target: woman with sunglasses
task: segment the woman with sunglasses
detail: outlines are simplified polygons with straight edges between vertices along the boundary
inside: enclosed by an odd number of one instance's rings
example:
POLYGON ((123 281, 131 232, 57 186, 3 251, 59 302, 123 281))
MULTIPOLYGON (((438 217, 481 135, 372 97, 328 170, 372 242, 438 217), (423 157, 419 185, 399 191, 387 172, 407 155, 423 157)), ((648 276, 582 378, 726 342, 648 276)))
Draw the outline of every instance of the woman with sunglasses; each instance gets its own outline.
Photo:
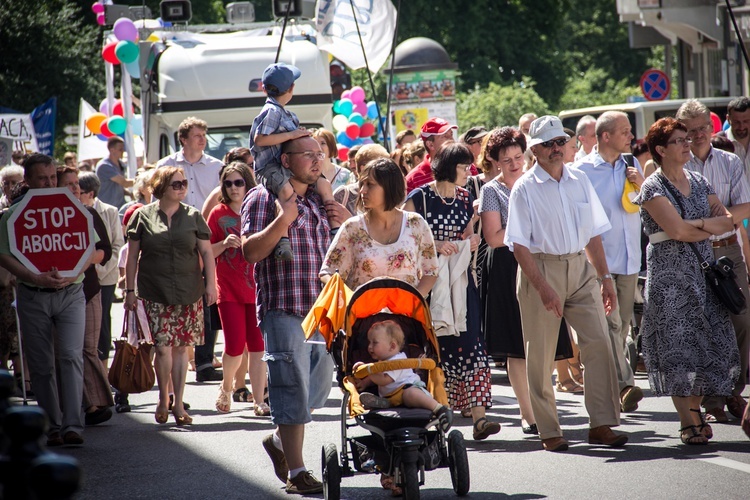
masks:
POLYGON ((152 179, 152 192, 157 201, 138 209, 130 220, 127 231, 129 249, 126 271, 125 309, 135 311, 137 299, 143 301, 156 348, 155 367, 159 391, 159 399, 155 414, 156 423, 165 424, 168 419, 170 374, 174 391, 173 416, 178 427, 193 423, 182 404, 188 364, 187 347, 203 343, 204 326, 202 298, 205 292, 207 305, 216 302, 215 262, 209 240, 211 233, 199 211, 183 203, 189 185, 181 168, 167 166, 157 169, 152 179), (202 260, 206 278, 205 286, 201 267, 202 260))
POLYGON ((223 168, 220 178, 221 191, 218 205, 211 210, 208 218, 213 254, 216 260, 217 303, 225 340, 225 348, 223 356, 223 379, 216 402, 216 410, 221 413, 229 413, 233 393, 233 383, 238 370, 242 375, 242 386, 234 387, 234 391, 240 391, 244 386, 245 367, 241 366, 245 349, 249 353, 249 370, 253 393, 256 397, 254 408, 256 416, 268 416, 271 410, 262 398, 266 383, 266 365, 262 359, 264 352, 264 342, 256 319, 254 266, 246 261, 242 255, 240 234, 241 224, 240 208, 246 193, 256 185, 251 169, 244 162, 236 161, 223 168))
POLYGON ((690 142, 685 125, 672 118, 663 118, 654 123, 647 134, 646 141, 654 161, 659 167, 643 184, 635 203, 641 205, 641 218, 644 232, 650 237, 647 252, 647 277, 644 314, 641 324, 642 349, 652 391, 657 396, 671 396, 680 420, 680 440, 687 445, 704 445, 714 436, 700 409, 703 396, 730 396, 740 370, 739 356, 735 334, 728 312, 708 286, 701 270, 701 263, 689 244, 694 243, 703 261, 714 261, 710 235, 721 235, 734 229, 731 215, 721 203, 705 177, 683 167, 691 158, 690 142))

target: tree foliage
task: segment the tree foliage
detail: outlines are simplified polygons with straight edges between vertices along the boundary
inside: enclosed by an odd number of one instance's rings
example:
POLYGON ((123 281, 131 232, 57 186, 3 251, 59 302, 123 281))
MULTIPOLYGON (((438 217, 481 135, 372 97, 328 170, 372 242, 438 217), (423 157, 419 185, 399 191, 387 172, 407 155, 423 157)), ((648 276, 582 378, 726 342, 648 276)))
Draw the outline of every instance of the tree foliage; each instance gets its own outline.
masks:
POLYGON ((457 116, 462 129, 480 125, 491 128, 509 125, 516 125, 520 116, 526 113, 532 112, 541 115, 549 113, 549 108, 547 104, 535 90, 534 82, 528 78, 523 81, 505 85, 492 82, 485 88, 478 88, 466 93, 461 93, 458 97, 457 116))

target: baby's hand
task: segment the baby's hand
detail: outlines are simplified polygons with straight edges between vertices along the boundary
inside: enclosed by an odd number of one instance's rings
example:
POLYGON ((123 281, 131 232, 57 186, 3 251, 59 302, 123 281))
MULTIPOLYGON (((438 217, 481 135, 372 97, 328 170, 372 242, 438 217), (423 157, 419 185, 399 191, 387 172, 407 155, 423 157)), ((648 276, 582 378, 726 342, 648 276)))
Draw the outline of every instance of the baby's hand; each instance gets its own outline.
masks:
POLYGON ((352 371, 355 372, 359 367, 364 365, 364 363, 362 362, 356 362, 353 366, 352 371))
POLYGON ((307 129, 303 127, 299 127, 291 132, 292 136, 292 139, 296 139, 298 138, 310 136, 311 134, 307 129))

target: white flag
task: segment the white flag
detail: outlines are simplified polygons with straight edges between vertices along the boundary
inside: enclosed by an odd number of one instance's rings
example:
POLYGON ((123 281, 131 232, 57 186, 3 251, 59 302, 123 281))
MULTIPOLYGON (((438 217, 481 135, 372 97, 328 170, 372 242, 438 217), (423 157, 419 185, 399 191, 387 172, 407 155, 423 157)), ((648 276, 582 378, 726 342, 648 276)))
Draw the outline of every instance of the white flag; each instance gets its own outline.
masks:
POLYGON ((79 128, 77 152, 78 161, 96 159, 100 159, 108 156, 107 141, 101 139, 92 133, 86 126, 86 120, 97 111, 96 109, 83 99, 81 99, 79 110, 79 128))
POLYGON ((397 14, 391 0, 318 0, 316 6, 316 28, 318 33, 317 44, 320 49, 328 52, 352 69, 359 69, 365 67, 365 59, 363 55, 363 46, 366 53, 369 70, 376 73, 387 60, 392 46, 397 14), (362 37, 361 45, 357 29, 357 23, 362 37), (356 25, 353 12, 356 12, 356 25))

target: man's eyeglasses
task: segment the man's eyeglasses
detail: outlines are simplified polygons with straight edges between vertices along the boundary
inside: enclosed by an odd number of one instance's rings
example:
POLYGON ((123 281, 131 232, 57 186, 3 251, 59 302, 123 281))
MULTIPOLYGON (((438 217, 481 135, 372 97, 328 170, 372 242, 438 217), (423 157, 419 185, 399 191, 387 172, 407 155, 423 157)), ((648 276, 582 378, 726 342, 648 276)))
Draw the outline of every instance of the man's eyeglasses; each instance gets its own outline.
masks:
POLYGON ((238 187, 244 187, 246 184, 244 180, 242 179, 237 179, 233 181, 231 180, 224 180, 223 184, 225 188, 229 189, 233 186, 238 187))
POLYGON ((188 181, 186 178, 185 180, 179 181, 174 181, 170 183, 171 188, 176 191, 183 190, 181 189, 186 189, 188 185, 188 181))
POLYGON ((313 161, 316 160, 323 161, 326 157, 325 153, 321 152, 307 151, 303 151, 301 152, 288 152, 285 154, 298 154, 302 155, 305 159, 313 161))
POLYGON ((675 139, 667 141, 667 145, 673 144, 677 144, 678 146, 682 146, 685 144, 690 144, 693 142, 691 138, 685 137, 680 137, 675 139))
POLYGON ((713 124, 706 124, 706 125, 692 129, 687 131, 687 135, 688 137, 692 137, 698 134, 712 134, 713 132, 713 124))
POLYGON ((540 143, 540 145, 544 147, 545 148, 552 148, 554 144, 555 146, 556 144, 558 147, 562 147, 566 145, 569 140, 568 138, 558 138, 560 139, 555 139, 540 143))

